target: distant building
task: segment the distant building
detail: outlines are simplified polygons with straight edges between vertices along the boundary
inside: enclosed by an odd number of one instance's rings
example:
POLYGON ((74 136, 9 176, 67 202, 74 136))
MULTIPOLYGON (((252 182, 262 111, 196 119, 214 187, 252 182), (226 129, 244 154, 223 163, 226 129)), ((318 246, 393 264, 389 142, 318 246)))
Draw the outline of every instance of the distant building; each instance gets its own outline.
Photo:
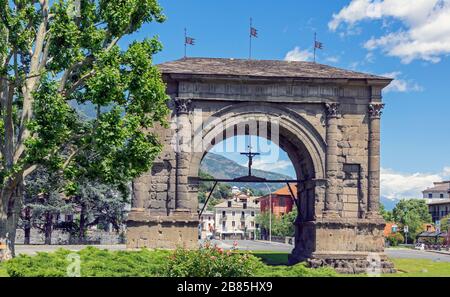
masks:
POLYGON ((257 201, 255 201, 255 197, 251 197, 244 194, 238 194, 232 198, 216 205, 215 207, 215 217, 216 235, 222 239, 255 239, 256 223, 255 218, 259 211, 259 206, 257 201))
POLYGON ((442 199, 429 199, 427 202, 428 208, 430 213, 432 217, 432 221, 435 222, 450 214, 450 199, 446 198, 442 199))
POLYGON ((444 181, 440 182, 434 182, 434 186, 426 189, 427 190, 422 191, 423 195, 423 198, 428 199, 441 199, 450 198, 450 181, 444 181))
MULTIPOLYGON (((272 213, 276 216, 281 216, 288 213, 292 211, 294 203, 291 194, 287 185, 285 187, 281 188, 270 194, 264 195, 256 199, 260 202, 260 212, 268 212, 272 209, 272 213), (270 200, 272 203, 272 207, 270 207, 270 200)), ((291 184, 291 188, 296 198, 297 192, 297 187, 295 184, 291 184)))
POLYGON ((214 234, 215 230, 215 215, 213 211, 206 211, 206 210, 201 214, 200 219, 200 223, 199 227, 201 234, 201 239, 205 239, 210 236, 214 234))
POLYGON ((233 186, 231 190, 232 194, 235 195, 239 194, 240 192, 240 191, 239 187, 235 186, 233 186))
POLYGON ((434 186, 423 191, 423 198, 425 198, 429 209, 429 213, 431 214, 433 222, 435 222, 450 214, 450 181, 443 181, 441 182, 434 182, 434 186))
POLYGON ((386 222, 386 224, 383 233, 384 237, 388 237, 389 235, 397 232, 398 230, 398 225, 394 222, 386 222))

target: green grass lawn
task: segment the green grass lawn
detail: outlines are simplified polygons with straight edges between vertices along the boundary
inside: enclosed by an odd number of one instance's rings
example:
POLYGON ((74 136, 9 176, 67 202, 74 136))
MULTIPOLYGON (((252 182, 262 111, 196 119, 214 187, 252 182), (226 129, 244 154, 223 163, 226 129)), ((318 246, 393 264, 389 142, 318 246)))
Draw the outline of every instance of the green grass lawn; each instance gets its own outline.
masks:
MULTIPOLYGON (((450 262, 440 262, 423 259, 391 259, 395 266, 398 272, 394 274, 384 274, 383 277, 450 277, 450 262)), ((283 252, 253 251, 251 253, 262 260, 266 264, 273 267, 267 271, 272 276, 283 276, 286 274, 277 271, 285 269, 282 265, 287 265, 289 253, 283 252), (274 267, 272 265, 278 266, 279 267, 274 267)), ((0 277, 7 277, 8 275, 4 263, 0 263, 0 277)), ((345 277, 363 277, 366 275, 339 275, 345 277)))
POLYGON ((422 259, 391 259, 395 266, 398 272, 394 274, 389 274, 383 275, 389 277, 450 277, 450 262, 438 262, 430 260, 422 259))
POLYGON ((4 267, 3 263, 0 263, 0 277, 7 277, 8 275, 6 269, 4 267))
MULTIPOLYGON (((384 274, 383 277, 450 277, 450 262, 440 262, 424 259, 391 259, 395 266, 398 272, 394 274, 384 274)), ((262 259, 263 262, 269 265, 286 265, 288 262, 288 253, 278 252, 254 251, 253 254, 262 259)), ((353 275, 342 275, 352 277, 353 275)))

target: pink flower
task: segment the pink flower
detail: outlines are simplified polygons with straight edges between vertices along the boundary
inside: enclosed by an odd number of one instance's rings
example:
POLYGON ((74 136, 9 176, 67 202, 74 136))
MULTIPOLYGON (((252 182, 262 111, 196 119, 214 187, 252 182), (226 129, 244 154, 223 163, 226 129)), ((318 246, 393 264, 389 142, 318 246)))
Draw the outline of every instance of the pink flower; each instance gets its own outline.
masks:
POLYGON ((222 248, 218 248, 218 251, 221 255, 223 253, 223 249, 222 248))
POLYGON ((217 258, 214 256, 209 257, 212 259, 210 260, 215 260, 217 258))

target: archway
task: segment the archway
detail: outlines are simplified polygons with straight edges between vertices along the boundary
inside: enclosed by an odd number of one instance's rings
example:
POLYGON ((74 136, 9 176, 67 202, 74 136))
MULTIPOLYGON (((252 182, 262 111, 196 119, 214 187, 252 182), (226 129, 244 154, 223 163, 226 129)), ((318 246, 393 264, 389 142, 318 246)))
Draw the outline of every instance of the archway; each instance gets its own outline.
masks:
POLYGON ((344 272, 360 272, 367 268, 366 258, 373 252, 380 256, 383 271, 391 271, 392 266, 383 253, 383 229, 385 224, 378 211, 379 200, 380 116, 384 105, 381 101, 381 90, 392 81, 387 78, 306 62, 265 61, 230 59, 188 58, 159 65, 170 97, 171 127, 154 127, 153 131, 158 135, 163 145, 162 150, 150 172, 133 181, 133 207, 128 219, 127 243, 128 247, 155 247, 174 248, 181 245, 191 248, 198 248, 198 172, 201 160, 214 144, 230 135, 259 135, 278 130, 279 146, 285 150, 294 164, 299 182, 298 193, 301 203, 293 255, 295 261, 309 259, 312 266, 330 265, 344 272))
MULTIPOLYGON (((309 221, 314 219, 316 215, 316 207, 318 214, 322 212, 323 203, 315 203, 317 181, 323 180, 323 167, 324 143, 315 129, 304 125, 304 121, 299 117, 293 117, 288 111, 268 104, 258 105, 247 104, 244 108, 238 104, 232 108, 222 110, 211 116, 212 121, 206 120, 206 125, 202 127, 202 142, 197 144, 191 156, 191 161, 189 167, 189 179, 191 191, 186 204, 193 209, 197 209, 196 201, 197 197, 198 177, 201 161, 207 153, 217 143, 230 137, 241 135, 251 135, 269 139, 286 152, 294 167, 297 181, 301 181, 297 186, 300 204, 299 215, 299 221, 309 221)), ((319 195, 324 193, 316 193, 319 195)))
MULTIPOLYGON (((201 239, 214 239, 220 241, 216 243, 223 244, 220 240, 231 239, 255 239, 272 240, 285 242, 285 238, 293 238, 295 234, 294 223, 297 216, 297 183, 283 183, 282 180, 297 180, 294 167, 286 152, 277 145, 266 138, 254 136, 241 135, 227 138, 213 146, 211 150, 207 152, 202 160, 199 175, 201 179, 199 189, 199 212, 201 239), (279 183, 273 182, 277 180, 281 181, 279 183)), ((257 244, 246 242, 245 244, 257 244)))

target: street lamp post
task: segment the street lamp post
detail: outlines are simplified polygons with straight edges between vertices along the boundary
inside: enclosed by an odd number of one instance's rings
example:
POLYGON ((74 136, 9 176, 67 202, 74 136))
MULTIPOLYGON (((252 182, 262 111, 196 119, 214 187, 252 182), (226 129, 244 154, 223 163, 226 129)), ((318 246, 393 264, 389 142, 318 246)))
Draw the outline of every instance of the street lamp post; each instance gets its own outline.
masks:
POLYGON ((269 240, 271 243, 272 239, 272 201, 271 190, 267 183, 265 183, 265 184, 269 191, 269 202, 270 206, 269 211, 269 240))

